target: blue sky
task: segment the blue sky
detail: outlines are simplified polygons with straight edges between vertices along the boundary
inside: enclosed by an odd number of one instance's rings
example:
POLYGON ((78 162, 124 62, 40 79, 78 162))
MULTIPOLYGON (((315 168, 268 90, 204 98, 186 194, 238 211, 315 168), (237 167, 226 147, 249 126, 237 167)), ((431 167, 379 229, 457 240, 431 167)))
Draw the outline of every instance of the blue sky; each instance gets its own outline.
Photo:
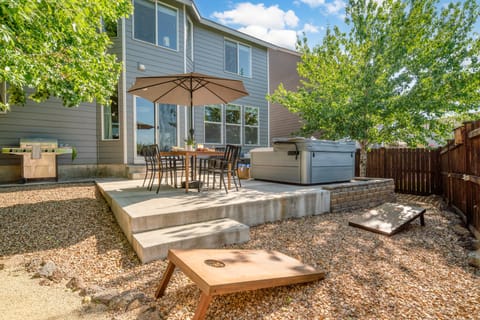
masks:
MULTIPOLYGON (((235 0, 220 1, 204 0, 193 0, 200 12, 201 16, 283 47, 294 49, 297 35, 305 31, 311 47, 321 43, 327 26, 338 26, 343 30, 347 30, 344 23, 345 7, 345 0, 265 0, 261 1, 235 0)), ((480 20, 476 25, 476 31, 480 33, 480 20)), ((449 1, 441 1, 444 3, 449 1)))

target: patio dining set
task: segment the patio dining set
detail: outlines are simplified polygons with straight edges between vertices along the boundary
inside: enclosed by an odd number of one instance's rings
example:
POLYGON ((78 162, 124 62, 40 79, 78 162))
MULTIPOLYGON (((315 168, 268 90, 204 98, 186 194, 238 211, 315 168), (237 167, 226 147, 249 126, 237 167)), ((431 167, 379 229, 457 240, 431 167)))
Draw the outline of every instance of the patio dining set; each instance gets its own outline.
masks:
POLYGON ((234 145, 227 145, 223 150, 219 149, 213 150, 208 149, 190 150, 177 150, 164 152, 159 150, 158 145, 143 146, 141 153, 144 156, 146 169, 143 186, 146 185, 148 190, 152 190, 155 183, 156 177, 158 177, 158 183, 156 191, 158 194, 163 182, 176 188, 180 187, 184 187, 187 194, 191 188, 195 188, 199 192, 223 187, 227 194, 231 186, 232 179, 237 191, 241 183, 237 173, 237 167, 240 159, 241 147, 234 145))

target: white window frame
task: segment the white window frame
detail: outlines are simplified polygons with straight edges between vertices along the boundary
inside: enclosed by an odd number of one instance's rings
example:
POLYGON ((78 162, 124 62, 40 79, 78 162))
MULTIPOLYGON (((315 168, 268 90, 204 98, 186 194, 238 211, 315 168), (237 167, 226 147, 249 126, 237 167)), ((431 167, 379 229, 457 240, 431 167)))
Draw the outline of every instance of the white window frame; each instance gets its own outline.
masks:
MULTIPOLYGON (((101 141, 120 141, 121 139, 120 131, 121 127, 120 128, 121 123, 120 118, 120 114, 118 114, 118 138, 114 139, 114 138, 107 139, 104 134, 105 126, 105 106, 101 104, 101 141)), ((121 112, 120 111, 119 100, 119 92, 118 87, 116 88, 117 94, 117 113, 121 112)))
MULTIPOLYGON (((154 2, 155 8, 155 34, 154 38, 156 43, 153 43, 140 39, 135 38, 135 12, 132 16, 132 39, 143 43, 155 46, 160 48, 177 52, 179 51, 179 9, 173 6, 167 4, 160 1, 150 1, 154 2), (176 13, 176 43, 177 45, 175 49, 164 46, 158 43, 158 21, 157 6, 161 5, 165 7, 173 9, 176 13)), ((135 0, 133 0, 132 4, 135 5, 135 0)))
POLYGON ((190 18, 187 18, 186 32, 187 33, 186 40, 185 49, 186 53, 186 57, 192 61, 193 63, 194 59, 194 41, 193 36, 194 32, 193 30, 194 26, 193 23, 190 18), (190 58, 187 51, 188 45, 188 25, 190 25, 190 50, 190 58))
POLYGON ((252 48, 251 46, 241 42, 228 38, 224 38, 224 44, 223 48, 224 56, 224 72, 238 75, 242 77, 248 78, 252 78, 252 48), (237 54, 237 72, 232 72, 226 69, 226 58, 225 43, 226 41, 231 42, 236 44, 237 54), (249 49, 249 75, 242 75, 240 72, 240 45, 244 47, 250 48, 249 49))
POLYGON ((225 144, 234 144, 228 141, 227 140, 227 126, 235 126, 240 128, 240 145, 243 145, 243 131, 244 115, 242 105, 234 104, 226 104, 225 107, 225 121, 224 119, 225 127, 225 144), (234 106, 239 108, 240 114, 240 124, 236 124, 230 123, 227 122, 227 110, 228 106, 234 106))
POLYGON ((256 146, 260 145, 260 107, 252 106, 244 106, 243 117, 244 124, 244 128, 250 127, 251 128, 257 128, 257 143, 253 144, 248 144, 245 136, 246 132, 245 128, 244 130, 243 137, 244 145, 252 146, 256 146), (258 117, 257 120, 257 124, 256 126, 248 125, 247 124, 245 120, 246 110, 248 108, 253 108, 257 109, 257 113, 258 117))
POLYGON ((204 134, 203 140, 205 144, 214 145, 219 145, 223 144, 224 138, 224 126, 225 122, 224 105, 222 104, 218 104, 216 105, 207 105, 204 107, 203 114, 204 134), (220 125, 220 141, 218 142, 207 142, 206 139, 206 128, 205 128, 207 123, 218 124, 220 125), (220 109, 221 114, 220 117, 220 122, 216 122, 208 121, 205 120, 205 113, 206 107, 210 107, 211 106, 218 106, 220 109))

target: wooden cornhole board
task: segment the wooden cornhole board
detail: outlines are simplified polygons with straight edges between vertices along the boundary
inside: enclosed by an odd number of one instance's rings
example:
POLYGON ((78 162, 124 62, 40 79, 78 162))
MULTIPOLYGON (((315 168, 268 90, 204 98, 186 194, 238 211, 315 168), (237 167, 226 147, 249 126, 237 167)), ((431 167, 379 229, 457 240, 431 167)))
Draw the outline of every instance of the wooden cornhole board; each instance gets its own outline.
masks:
POLYGON ((176 249, 170 249, 168 253, 169 263, 155 294, 156 298, 162 297, 175 267, 179 267, 202 291, 199 303, 193 319, 203 319, 206 313, 209 304, 213 296, 242 291, 301 283, 319 280, 325 278, 325 273, 318 271, 312 267, 304 264, 297 260, 276 251, 258 250, 197 249, 184 250, 176 249))
POLYGON ((417 218, 420 218, 420 222, 422 226, 425 226, 424 218, 425 208, 411 206, 394 203, 385 203, 375 208, 370 210, 363 214, 352 219, 349 223, 350 226, 358 227, 366 230, 390 236, 398 232, 409 223, 417 218))

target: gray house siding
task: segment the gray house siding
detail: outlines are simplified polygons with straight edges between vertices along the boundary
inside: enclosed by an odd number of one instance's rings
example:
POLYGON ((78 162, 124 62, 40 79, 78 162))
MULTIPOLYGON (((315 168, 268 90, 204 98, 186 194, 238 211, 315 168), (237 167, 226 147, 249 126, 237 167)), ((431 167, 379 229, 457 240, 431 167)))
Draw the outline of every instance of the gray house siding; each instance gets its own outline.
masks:
MULTIPOLYGON (((249 93, 249 96, 237 100, 231 103, 239 105, 259 107, 260 134, 259 139, 259 145, 268 145, 268 104, 265 98, 268 92, 268 76, 267 49, 228 34, 200 25, 194 25, 194 71, 217 76, 241 80, 249 93), (251 47, 252 77, 245 77, 225 71, 224 64, 224 39, 236 41, 251 47)), ((203 121, 204 109, 200 107, 194 108, 195 120, 195 124, 197 139, 202 143, 204 136, 204 128, 203 121)), ((245 146, 244 149, 247 150, 254 146, 245 146)))
MULTIPOLYGON (((99 105, 97 109, 97 121, 98 139, 97 137, 98 145, 98 164, 123 164, 123 130, 125 130, 122 125, 124 114, 121 110, 123 109, 123 101, 122 97, 124 89, 123 86, 122 76, 120 76, 118 84, 118 97, 119 119, 119 139, 113 140, 103 140, 102 113, 102 107, 99 105)), ((121 21, 118 22, 117 31, 118 36, 112 39, 113 44, 109 52, 117 56, 117 61, 121 62, 122 56, 122 52, 121 21)))
MULTIPOLYGON (((95 108, 95 104, 83 104, 76 108, 68 108, 63 106, 60 100, 56 99, 50 99, 45 102, 38 104, 29 100, 25 106, 12 106, 10 111, 4 114, 0 114, 0 146, 18 146, 20 138, 39 137, 57 139, 59 144, 67 144, 75 147, 78 152, 77 158, 73 162, 70 155, 62 155, 57 157, 57 165, 79 165, 96 163, 97 159, 97 122, 95 108)), ((18 166, 21 162, 20 157, 6 154, 0 154, 0 165, 5 166, 14 165, 18 166)), ((6 182, 20 178, 18 170, 18 177, 13 177, 9 172, 2 172, 0 175, 0 182, 6 182)), ((3 167, 0 170, 13 170, 9 167, 3 167)))
MULTIPOLYGON (((134 39, 133 34, 133 25, 135 17, 126 20, 125 30, 126 44, 126 80, 127 90, 134 82, 136 77, 162 75, 184 72, 184 47, 183 36, 184 32, 183 23, 183 6, 169 1, 163 1, 161 2, 178 9, 178 46, 177 51, 158 46, 142 41, 134 39), (146 67, 144 72, 138 69, 139 63, 146 67)), ((135 127, 134 118, 135 120, 134 96, 127 94, 126 98, 127 106, 127 146, 127 163, 134 163, 136 153, 135 134, 135 127)), ((178 115, 178 119, 182 119, 181 111, 178 115)))

